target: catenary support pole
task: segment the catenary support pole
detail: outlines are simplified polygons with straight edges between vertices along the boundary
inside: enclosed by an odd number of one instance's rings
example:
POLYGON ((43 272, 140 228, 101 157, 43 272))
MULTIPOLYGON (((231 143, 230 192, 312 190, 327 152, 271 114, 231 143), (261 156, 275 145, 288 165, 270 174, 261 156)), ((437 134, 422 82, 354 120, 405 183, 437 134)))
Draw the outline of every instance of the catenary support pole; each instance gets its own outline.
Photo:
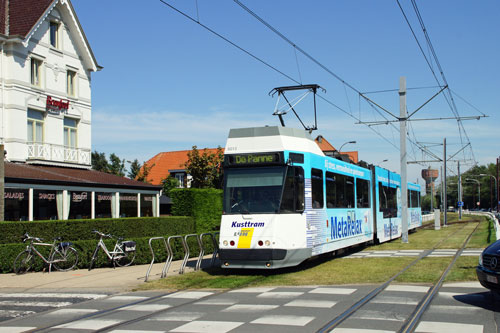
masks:
POLYGON ((401 202, 402 210, 401 214, 402 220, 402 243, 408 243, 408 210, 407 171, 406 136, 407 132, 406 127, 407 118, 406 103, 406 77, 400 77, 400 87, 399 91, 400 109, 400 162, 401 184, 401 202))
POLYGON ((444 217, 444 226, 447 226, 447 186, 446 182, 447 174, 447 167, 446 146, 446 138, 444 138, 443 145, 444 149, 443 154, 444 154, 443 159, 443 164, 444 162, 443 169, 443 178, 444 182, 443 195, 444 203, 443 201, 444 217))
POLYGON ((462 218, 462 193, 461 178, 460 165, 460 161, 457 161, 458 177, 458 203, 457 203, 459 211, 459 220, 463 219, 462 218))

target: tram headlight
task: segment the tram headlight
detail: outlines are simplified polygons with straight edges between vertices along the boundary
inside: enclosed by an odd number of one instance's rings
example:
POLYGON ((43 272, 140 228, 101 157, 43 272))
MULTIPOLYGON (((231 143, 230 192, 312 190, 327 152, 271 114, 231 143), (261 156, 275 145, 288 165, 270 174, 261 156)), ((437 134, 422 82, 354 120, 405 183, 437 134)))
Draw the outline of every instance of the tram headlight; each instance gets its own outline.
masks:
POLYGON ((224 240, 223 243, 224 246, 228 246, 228 241, 226 240, 224 240))
POLYGON ((268 240, 266 240, 265 243, 266 246, 270 246, 271 244, 272 243, 268 240))

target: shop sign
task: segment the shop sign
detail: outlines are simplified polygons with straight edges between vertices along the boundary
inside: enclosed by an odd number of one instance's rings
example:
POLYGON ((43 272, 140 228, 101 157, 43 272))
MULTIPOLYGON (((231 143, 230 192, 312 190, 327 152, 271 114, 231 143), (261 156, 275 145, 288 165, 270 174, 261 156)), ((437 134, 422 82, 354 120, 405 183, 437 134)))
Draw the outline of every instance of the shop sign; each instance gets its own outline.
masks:
POLYGON ((128 196, 120 195, 120 201, 137 201, 137 196, 128 196))
POLYGON ((88 197, 87 192, 81 192, 80 194, 72 192, 72 201, 75 202, 81 202, 85 200, 87 200, 88 197))
POLYGON ((4 192, 4 199, 12 199, 23 200, 25 197, 25 193, 21 192, 6 192, 8 191, 4 192))
POLYGON ((98 194, 97 197, 98 201, 111 201, 112 197, 112 195, 111 194, 107 195, 98 194))
POLYGON ((50 200, 55 200, 56 196, 55 193, 46 193, 43 192, 39 193, 39 200, 47 200, 52 201, 50 200))
POLYGON ((46 106, 47 112, 55 114, 58 114, 62 112, 67 114, 69 107, 69 100, 62 99, 58 100, 51 97, 52 96, 47 96, 46 102, 46 106))

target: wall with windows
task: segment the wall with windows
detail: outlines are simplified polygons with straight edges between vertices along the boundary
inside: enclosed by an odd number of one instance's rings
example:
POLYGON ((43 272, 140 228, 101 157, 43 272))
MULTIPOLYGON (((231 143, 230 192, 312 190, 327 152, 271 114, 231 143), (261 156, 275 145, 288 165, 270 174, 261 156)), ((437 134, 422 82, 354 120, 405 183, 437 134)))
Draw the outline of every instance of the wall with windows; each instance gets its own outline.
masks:
POLYGON ((81 34, 74 15, 67 3, 58 3, 36 27, 35 31, 25 43, 15 42, 4 44, 0 53, 2 90, 0 97, 3 106, 0 110, 3 126, 0 126, 0 141, 4 142, 9 161, 21 161, 57 164, 62 166, 70 164, 85 168, 90 168, 91 142, 91 100, 90 73, 95 70, 96 64, 89 60, 91 52, 81 34), (48 96, 58 103, 69 103, 69 108, 47 108, 48 96), (36 120, 37 130, 33 131, 33 122, 29 120, 36 120))
POLYGON ((150 191, 136 192, 100 192, 95 189, 75 188, 61 189, 52 185, 20 185, 6 184, 4 197, 5 203, 5 221, 55 220, 129 217, 148 217, 159 216, 159 193, 150 191))

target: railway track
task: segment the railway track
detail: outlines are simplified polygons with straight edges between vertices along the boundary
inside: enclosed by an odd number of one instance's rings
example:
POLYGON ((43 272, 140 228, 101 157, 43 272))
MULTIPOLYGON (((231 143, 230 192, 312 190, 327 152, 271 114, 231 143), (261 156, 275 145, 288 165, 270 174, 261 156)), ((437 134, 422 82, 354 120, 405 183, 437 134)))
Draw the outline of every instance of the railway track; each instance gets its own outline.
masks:
POLYGON ((319 333, 330 332, 336 328, 347 319, 351 317, 364 306, 383 291, 398 277, 420 261, 425 258, 447 240, 462 230, 471 223, 476 223, 476 226, 463 243, 461 247, 452 258, 449 264, 437 282, 432 286, 411 315, 404 323, 398 332, 413 332, 419 320, 430 304, 432 300, 437 293, 447 275, 456 261, 460 256, 472 236, 480 224, 480 222, 469 222, 453 233, 442 239, 430 250, 423 253, 412 262, 389 279, 373 290, 367 295, 341 314, 329 322, 319 330, 317 332, 319 333))
MULTIPOLYGON (((450 261, 449 265, 444 271, 439 279, 422 298, 411 315, 402 323, 399 332, 413 332, 422 316, 437 293, 451 268, 466 246, 475 231, 480 224, 476 222, 469 222, 462 227, 435 244, 432 250, 426 251, 392 277, 369 292, 358 301, 341 313, 330 320, 319 329, 314 329, 318 332, 329 332, 340 326, 343 322, 352 317, 378 295, 385 290, 395 279, 425 258, 435 249, 448 239, 460 232, 471 223, 476 223, 475 228, 470 232, 460 248, 450 261)), ((117 306, 65 320, 60 320, 44 326, 41 326, 31 330, 30 332, 49 332, 75 322, 98 320, 104 320, 110 316, 117 315, 126 308, 151 305, 152 310, 159 300, 175 294, 171 292, 166 292, 146 299, 133 301, 117 306)), ((226 298, 235 297, 230 294, 233 290, 205 293, 199 292, 200 296, 177 304, 172 304, 167 307, 142 313, 138 312, 126 319, 116 323, 112 323, 102 328, 94 329, 95 332, 106 332, 124 328, 160 315, 175 313, 181 311, 181 307, 190 306, 192 304, 210 300, 213 296, 227 296, 226 298)))

